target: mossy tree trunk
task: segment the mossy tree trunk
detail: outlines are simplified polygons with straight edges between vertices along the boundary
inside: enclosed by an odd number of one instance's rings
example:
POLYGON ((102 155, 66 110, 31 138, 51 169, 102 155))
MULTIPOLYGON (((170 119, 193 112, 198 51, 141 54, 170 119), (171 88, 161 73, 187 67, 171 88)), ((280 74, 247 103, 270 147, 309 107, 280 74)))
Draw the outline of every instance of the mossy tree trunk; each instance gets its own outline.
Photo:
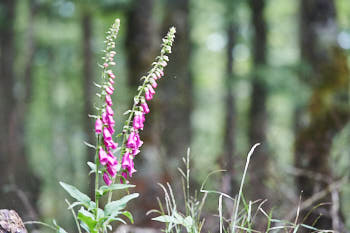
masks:
MULTIPOLYGON (((328 178, 323 181, 317 181, 309 176, 300 175, 296 179, 298 190, 298 194, 303 191, 302 196, 304 200, 325 189, 333 179, 330 164, 330 153, 333 137, 342 130, 349 120, 348 92, 349 82, 349 72, 346 55, 337 43, 337 37, 336 10, 333 0, 300 0, 300 43, 302 60, 307 68, 302 74, 301 77, 312 90, 312 94, 307 107, 308 122, 302 126, 296 136, 295 149, 295 166, 306 171, 322 174, 328 178)), ((339 226, 335 226, 332 220, 331 205, 325 205, 314 210, 310 216, 306 219, 306 224, 311 224, 319 217, 315 227, 340 231, 339 226)), ((317 202, 333 202, 330 194, 317 202)), ((304 210, 300 219, 310 210, 304 210)), ((341 219, 341 213, 336 213, 337 218, 341 219)))

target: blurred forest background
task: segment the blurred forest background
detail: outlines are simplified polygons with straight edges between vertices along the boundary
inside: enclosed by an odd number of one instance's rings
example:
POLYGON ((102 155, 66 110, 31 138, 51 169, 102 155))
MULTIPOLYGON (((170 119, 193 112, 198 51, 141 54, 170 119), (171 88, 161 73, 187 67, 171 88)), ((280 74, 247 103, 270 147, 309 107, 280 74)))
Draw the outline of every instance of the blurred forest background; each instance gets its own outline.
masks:
MULTIPOLYGON (((117 91, 114 97, 114 108, 117 112, 117 125, 120 129, 125 119, 123 115, 130 105, 141 76, 146 73, 159 50, 160 39, 173 24, 177 29, 175 47, 151 108, 152 112, 142 135, 145 143, 136 161, 137 174, 131 180, 141 195, 132 208, 138 226, 155 226, 146 212, 157 207, 156 197, 163 195, 156 182, 179 184, 177 169, 189 146, 191 151, 193 187, 198 188, 209 172, 218 169, 227 169, 226 173, 211 177, 206 187, 235 195, 241 178, 247 153, 254 143, 261 143, 252 159, 245 188, 245 199, 269 199, 264 207, 267 211, 274 207, 273 217, 294 219, 300 195, 303 201, 312 200, 302 207, 302 216, 319 203, 328 203, 315 209, 306 222, 310 224, 321 215, 316 226, 344 232, 350 229, 350 185, 348 181, 350 162, 350 0, 344 0, 84 0, 79 1, 61 0, 0 0, 0 208, 16 209, 25 220, 42 219, 49 221, 54 218, 67 229, 74 229, 64 201, 66 194, 58 184, 60 180, 74 185, 87 192, 91 188, 87 177, 88 169, 86 162, 93 159, 93 153, 82 142, 94 142, 93 124, 87 115, 94 112, 93 106, 95 89, 92 81, 99 79, 99 71, 97 64, 100 60, 105 32, 116 17, 121 18, 121 29, 117 43, 117 91)), ((206 212, 206 229, 216 232, 217 218, 207 213, 217 210, 217 197, 210 196, 206 212)))

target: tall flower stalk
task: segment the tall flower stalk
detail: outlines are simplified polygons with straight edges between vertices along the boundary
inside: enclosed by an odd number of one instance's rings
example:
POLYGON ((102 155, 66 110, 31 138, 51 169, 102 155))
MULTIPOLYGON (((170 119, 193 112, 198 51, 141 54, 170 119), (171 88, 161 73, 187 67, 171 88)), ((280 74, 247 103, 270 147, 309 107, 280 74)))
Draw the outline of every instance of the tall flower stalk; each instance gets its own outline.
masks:
MULTIPOLYGON (((78 232, 81 228, 90 233, 96 233, 112 231, 111 223, 114 221, 126 222, 120 217, 125 216, 133 223, 133 219, 131 213, 125 210, 126 204, 131 200, 138 197, 138 193, 127 194, 117 201, 112 201, 112 191, 131 188, 135 186, 128 183, 127 179, 133 175, 136 171, 134 165, 134 158, 138 154, 143 143, 140 137, 140 131, 144 129, 145 115, 150 112, 147 102, 151 100, 155 94, 155 90, 158 86, 158 82, 164 75, 164 68, 169 60, 167 54, 171 53, 171 49, 175 36, 175 29, 173 26, 163 39, 160 54, 152 64, 152 68, 147 74, 141 78, 142 84, 138 87, 132 108, 127 111, 128 118, 122 130, 123 139, 120 147, 113 139, 115 131, 115 124, 112 98, 111 97, 115 90, 114 87, 116 76, 110 68, 116 65, 114 58, 116 54, 115 47, 115 42, 119 30, 120 22, 117 18, 113 24, 107 32, 105 43, 104 56, 102 57, 101 74, 101 78, 100 82, 95 84, 100 90, 97 94, 99 101, 95 107, 97 111, 96 115, 88 115, 95 118, 95 128, 96 142, 95 146, 85 143, 90 147, 94 148, 96 152, 94 162, 87 162, 91 169, 91 173, 95 173, 95 191, 93 200, 73 186, 62 182, 59 183, 76 201, 68 207, 72 212, 77 224, 78 232), (108 202, 102 209, 99 204, 99 199, 108 193, 108 202), (76 215, 73 207, 81 206, 76 215), (100 185, 100 174, 106 185, 100 185), (116 178, 120 178, 120 184, 115 184, 116 178)), ((60 232, 66 232, 54 222, 54 227, 60 232)))
MULTIPOLYGON (((143 130, 145 121, 145 115, 150 112, 147 102, 153 98, 156 89, 158 85, 158 81, 164 76, 164 69, 167 65, 169 59, 167 55, 171 53, 171 48, 173 44, 176 30, 175 27, 171 27, 166 35, 162 40, 160 54, 152 64, 152 67, 146 76, 142 76, 141 80, 143 80, 142 84, 137 88, 138 92, 134 98, 134 102, 132 108, 126 112, 129 115, 123 129, 123 139, 120 150, 121 158, 121 183, 127 180, 128 176, 132 177, 133 173, 136 172, 133 161, 136 155, 139 154, 143 142, 140 138, 140 131, 143 130)), ((109 192, 108 202, 110 202, 112 198, 112 192, 109 192)), ((114 184, 115 179, 113 181, 114 184)))
MULTIPOLYGON (((112 138, 115 131, 114 128, 115 124, 114 113, 112 106, 113 105, 111 96, 115 90, 113 85, 115 82, 115 75, 110 68, 111 67, 116 65, 114 58, 116 54, 115 47, 115 40, 116 40, 120 25, 120 20, 116 19, 114 23, 107 32, 105 43, 104 57, 102 57, 103 65, 100 65, 102 69, 101 80, 101 84, 96 84, 96 86, 100 88, 100 93, 97 93, 101 103, 96 107, 98 114, 94 117, 96 118, 95 125, 96 140, 95 171, 95 195, 96 209, 98 209, 98 195, 100 167, 103 174, 103 180, 108 186, 112 183, 111 179, 115 177, 118 169, 118 159, 113 155, 113 150, 117 149, 118 145, 112 138)), ((97 216, 97 210, 95 214, 97 216)))

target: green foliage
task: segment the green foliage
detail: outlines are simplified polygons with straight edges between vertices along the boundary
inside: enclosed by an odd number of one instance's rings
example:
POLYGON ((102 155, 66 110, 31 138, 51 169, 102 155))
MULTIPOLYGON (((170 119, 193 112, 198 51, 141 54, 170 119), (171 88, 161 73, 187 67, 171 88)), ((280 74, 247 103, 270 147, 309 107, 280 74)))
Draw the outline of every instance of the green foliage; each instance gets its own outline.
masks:
MULTIPOLYGON (((72 197, 77 201, 70 205, 69 205, 68 209, 72 209, 74 216, 74 212, 73 208, 78 205, 82 205, 78 212, 77 219, 80 220, 80 226, 87 232, 93 233, 102 232, 106 232, 107 229, 112 229, 110 224, 114 221, 118 221, 127 224, 121 217, 126 216, 132 224, 134 221, 132 215, 129 211, 124 210, 126 207, 128 202, 138 197, 139 193, 135 193, 124 196, 120 199, 109 203, 102 209, 97 207, 95 202, 91 201, 91 199, 85 194, 81 192, 75 187, 60 181, 60 184, 69 194, 72 197)), ((126 189, 130 188, 135 187, 135 185, 125 184, 114 184, 110 186, 101 186, 97 191, 99 199, 106 194, 111 191, 126 189)), ((81 227, 77 226, 78 230, 81 227)))
POLYGON ((84 205, 86 208, 91 209, 95 208, 96 206, 96 204, 92 201, 91 200, 87 195, 81 192, 75 187, 71 185, 67 184, 63 182, 60 182, 60 184, 70 195, 72 197, 77 200, 79 204, 84 205))

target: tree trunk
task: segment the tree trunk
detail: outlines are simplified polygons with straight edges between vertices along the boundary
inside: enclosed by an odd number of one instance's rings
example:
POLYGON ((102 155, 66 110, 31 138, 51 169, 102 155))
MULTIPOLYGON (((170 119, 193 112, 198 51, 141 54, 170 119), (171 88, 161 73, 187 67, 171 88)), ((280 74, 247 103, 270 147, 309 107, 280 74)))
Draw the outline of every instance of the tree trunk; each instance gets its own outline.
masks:
POLYGON ((235 106, 233 92, 232 88, 234 76, 233 73, 233 49, 235 44, 236 30, 236 26, 233 22, 229 22, 227 28, 227 35, 228 39, 227 50, 227 67, 225 84, 226 92, 225 102, 226 108, 225 107, 226 112, 224 132, 224 141, 223 150, 224 148, 223 157, 223 168, 227 170, 227 172, 223 177, 223 192, 233 196, 235 195, 234 192, 237 191, 237 185, 234 181, 234 169, 233 167, 235 151, 235 106))
MULTIPOLYGON (((137 87, 143 82, 139 79, 146 74, 150 69, 152 64, 159 52, 159 46, 157 32, 153 15, 153 11, 155 3, 155 0, 134 0, 127 16, 127 36, 126 40, 128 68, 128 81, 131 89, 131 93, 135 94, 137 87)), ((163 88, 163 79, 156 90, 157 93, 154 99, 148 103, 151 112, 147 114, 145 127, 141 134, 144 144, 141 151, 136 160, 136 168, 138 172, 131 183, 137 184, 136 191, 144 194, 142 199, 137 200, 135 204, 138 207, 133 211, 138 220, 137 225, 145 227, 154 224, 146 214, 146 212, 157 207, 152 196, 147 193, 156 193, 160 194, 156 183, 161 182, 162 170, 157 168, 161 168, 160 157, 160 144, 159 121, 156 120, 158 116, 159 104, 158 88, 163 88), (152 170, 148 168, 152 166, 152 170)))
POLYGON ((177 33, 171 56, 171 60, 165 70, 167 79, 162 86, 159 98, 161 102, 160 111, 161 111, 162 125, 161 129, 162 135, 162 145, 164 145, 164 151, 167 158, 173 158, 177 163, 182 156, 185 156, 187 148, 190 146, 191 136, 191 127, 192 99, 192 80, 190 72, 190 58, 191 54, 190 47, 189 20, 189 0, 167 0, 165 7, 164 33, 172 25, 176 27, 177 33))
POLYGON ((9 0, 0 2, 1 7, 5 13, 2 16, 0 32, 0 48, 1 52, 0 59, 0 110, 2 114, 0 114, 0 119, 3 124, 0 133, 0 204, 2 208, 14 209, 20 213, 24 219, 29 219, 37 218, 36 202, 38 198, 39 190, 39 181, 29 167, 27 153, 25 149, 24 135, 24 125, 27 108, 27 104, 30 100, 32 76, 31 68, 34 55, 34 49, 32 21, 34 16, 34 6, 32 1, 31 1, 28 25, 28 59, 23 76, 24 83, 26 86, 23 96, 15 96, 14 89, 16 81, 14 71, 15 52, 14 35, 14 25, 16 1, 9 0))
MULTIPOLYGON (((348 99, 349 73, 346 56, 344 52, 337 44, 337 37, 336 12, 333 0, 300 0, 300 43, 302 60, 307 66, 307 72, 304 72, 301 77, 312 89, 312 95, 308 104, 308 110, 309 122, 300 130, 296 136, 295 149, 295 166, 306 171, 322 174, 329 178, 322 182, 318 182, 309 176, 300 175, 296 179, 299 194, 303 190, 302 196, 304 200, 323 190, 332 182, 332 173, 330 165, 330 151, 333 137, 342 130, 349 120, 349 109, 347 103, 348 99)), ((320 216, 314 227, 325 229, 332 229, 341 232, 340 226, 335 226, 332 217, 336 217, 341 220, 341 214, 336 212, 337 217, 331 214, 331 205, 324 205, 312 211, 305 223, 310 225, 320 216)), ((330 194, 318 201, 331 203, 333 201, 330 194)), ((309 209, 302 213, 300 219, 311 210, 309 209)))
POLYGON ((254 71, 252 79, 252 90, 250 111, 249 116, 250 120, 249 131, 249 138, 251 146, 259 142, 263 145, 255 153, 250 165, 251 173, 251 187, 255 187, 252 191, 252 200, 268 198, 267 188, 264 183, 267 179, 268 175, 268 159, 266 137, 266 129, 267 113, 266 109, 267 89, 266 85, 264 81, 264 77, 261 71, 267 64, 267 57, 266 53, 267 41, 267 27, 264 15, 265 4, 265 0, 250 0, 249 2, 252 15, 251 23, 252 23, 254 33, 253 38, 253 69, 254 71))
MULTIPOLYGON (((94 121, 87 116, 94 113, 93 104, 93 99, 94 95, 93 92, 94 68, 93 61, 92 40, 92 36, 93 31, 92 20, 91 12, 87 9, 82 6, 81 26, 82 30, 83 51, 83 79, 82 77, 83 85, 84 109, 83 114, 84 124, 85 140, 89 143, 94 144, 95 140, 94 133, 92 132, 94 121)), ((86 161, 93 161, 95 152, 88 147, 86 150, 86 161)), ((90 196, 93 197, 94 195, 94 175, 90 175, 90 184, 89 188, 90 196)))

